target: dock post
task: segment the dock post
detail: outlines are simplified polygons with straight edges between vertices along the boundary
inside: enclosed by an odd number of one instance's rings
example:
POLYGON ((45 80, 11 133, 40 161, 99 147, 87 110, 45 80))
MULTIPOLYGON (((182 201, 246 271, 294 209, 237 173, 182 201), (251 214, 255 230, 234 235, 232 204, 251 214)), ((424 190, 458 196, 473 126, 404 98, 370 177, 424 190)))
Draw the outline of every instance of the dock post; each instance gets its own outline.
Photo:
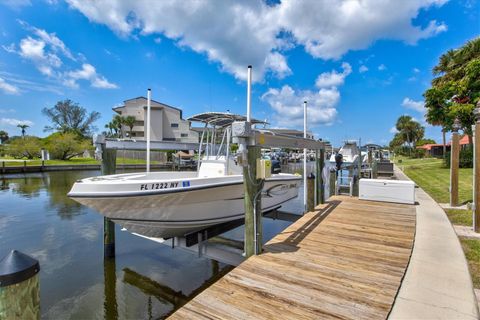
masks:
POLYGON ((16 250, 13 250, 0 261, 0 319, 40 319, 40 301, 39 278, 38 274, 40 269, 39 262, 33 258, 16 250))
POLYGON ((474 133, 475 138, 474 141, 474 194, 473 223, 473 228, 475 232, 480 233, 480 171, 480 101, 477 102, 476 109, 474 109, 474 113, 476 118, 476 121, 474 133))
MULTIPOLYGON (((115 224, 108 218, 104 216, 104 258, 111 258, 115 257, 115 224)), ((106 149, 105 143, 101 144, 102 152, 101 169, 102 175, 108 175, 115 174, 116 168, 116 149, 106 149)))
POLYGON ((254 146, 247 146, 247 157, 248 165, 243 168, 244 183, 245 191, 245 257, 249 257, 255 254, 260 254, 262 249, 262 225, 261 202, 261 188, 262 182, 260 179, 256 179, 257 173, 257 167, 256 162, 261 156, 261 148, 254 146), (254 219, 255 215, 253 210, 257 209, 256 220, 254 219))
POLYGON ((372 164, 372 179, 377 179, 378 177, 378 164, 377 160, 374 160, 372 164))
POLYGON ((329 178, 330 176, 329 183, 329 197, 333 196, 331 195, 336 195, 336 185, 337 175, 336 171, 334 171, 330 170, 329 178))
POLYGON ((458 119, 455 119, 454 123, 452 127, 452 143, 451 148, 450 171, 450 206, 453 207, 458 206, 458 185, 459 163, 459 138, 458 131, 460 128, 460 123, 458 119))
POLYGON ((324 185, 325 183, 323 177, 323 171, 325 164, 325 150, 323 149, 319 149, 321 150, 317 150, 317 154, 316 175, 316 180, 317 184, 315 188, 317 196, 315 205, 321 204, 325 203, 325 192, 324 185))
POLYGON ((311 174, 307 177, 307 191, 306 189, 307 195, 307 212, 311 212, 314 211, 315 205, 315 201, 314 196, 316 187, 315 184, 315 179, 316 181, 315 175, 311 174))

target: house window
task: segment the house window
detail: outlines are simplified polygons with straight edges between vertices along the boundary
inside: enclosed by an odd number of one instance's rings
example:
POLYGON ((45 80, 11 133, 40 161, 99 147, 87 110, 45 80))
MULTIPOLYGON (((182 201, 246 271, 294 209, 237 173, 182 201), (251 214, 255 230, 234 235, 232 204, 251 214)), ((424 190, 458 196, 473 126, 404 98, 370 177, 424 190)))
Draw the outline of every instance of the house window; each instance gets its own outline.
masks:
POLYGON ((181 133, 181 137, 188 137, 188 133, 181 133))
POLYGON ((179 124, 177 123, 171 123, 171 128, 178 128, 179 126, 179 124))
POLYGON ((164 138, 163 141, 176 141, 176 139, 174 138, 164 138))

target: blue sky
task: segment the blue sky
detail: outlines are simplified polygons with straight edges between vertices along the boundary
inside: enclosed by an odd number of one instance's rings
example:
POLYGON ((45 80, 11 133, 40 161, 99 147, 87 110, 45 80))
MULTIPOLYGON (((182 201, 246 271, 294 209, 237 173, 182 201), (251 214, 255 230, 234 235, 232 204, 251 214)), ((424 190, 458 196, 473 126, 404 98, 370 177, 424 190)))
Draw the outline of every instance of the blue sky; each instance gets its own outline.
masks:
MULTIPOLYGON (((479 4, 476 0, 360 1, 232 1, 179 2, 161 1, 153 3, 146 1, 47 1, 9 0, 0 3, 0 129, 13 135, 20 134, 16 124, 23 122, 30 125, 27 133, 42 136, 48 135, 42 130, 48 121, 41 113, 42 109, 68 98, 91 110, 99 111, 102 117, 96 124, 100 132, 112 116, 111 108, 130 98, 144 95, 150 86, 154 99, 183 109, 185 117, 205 111, 227 111, 244 114, 246 101, 246 66, 252 63, 255 82, 252 95, 253 114, 256 118, 266 119, 275 127, 302 128, 302 100, 309 101, 309 128, 318 137, 328 139, 338 146, 345 139, 361 138, 363 142, 388 143, 393 135, 392 128, 399 115, 409 114, 423 123, 422 93, 429 87, 432 69, 442 52, 457 47, 480 34, 479 4)), ((441 136, 439 128, 426 126, 427 137, 440 141, 441 136)))

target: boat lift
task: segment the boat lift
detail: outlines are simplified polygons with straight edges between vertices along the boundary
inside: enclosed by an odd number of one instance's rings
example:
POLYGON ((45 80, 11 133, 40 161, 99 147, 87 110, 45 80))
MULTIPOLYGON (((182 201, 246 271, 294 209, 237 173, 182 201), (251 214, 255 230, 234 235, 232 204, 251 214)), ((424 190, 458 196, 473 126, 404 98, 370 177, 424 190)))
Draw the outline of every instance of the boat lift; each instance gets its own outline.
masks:
MULTIPOLYGON (((273 147, 316 150, 316 166, 315 205, 325 201, 324 182, 322 176, 325 154, 325 142, 317 140, 281 134, 277 134, 265 129, 256 129, 251 126, 256 123, 251 117, 251 65, 248 69, 247 102, 247 115, 245 119, 232 123, 232 137, 239 143, 241 155, 239 161, 243 168, 245 191, 245 218, 200 230, 184 236, 167 239, 154 238, 137 235, 160 243, 196 252, 200 256, 204 255, 213 259, 235 265, 241 262, 244 258, 261 252, 262 242, 262 228, 261 215, 256 214, 259 208, 261 189, 257 190, 262 180, 256 175, 257 163, 261 148, 275 148, 273 147), (243 255, 239 255, 239 249, 234 253, 222 251, 207 245, 207 241, 212 238, 237 227, 245 223, 245 238, 243 255), (246 174, 255 178, 253 179, 244 178, 246 174)), ((101 135, 94 138, 97 156, 102 160, 102 174, 115 174, 116 150, 147 150, 147 173, 150 169, 150 150, 197 150, 200 156, 202 144, 177 142, 173 141, 150 141, 148 133, 147 140, 121 139, 107 138, 101 135)), ((104 224, 104 254, 106 258, 115 256, 115 248, 114 223, 105 217, 104 224)), ((215 136, 211 136, 210 152, 215 151, 215 136)), ((304 161, 304 187, 306 184, 306 161, 304 161)), ((151 92, 148 88, 148 107, 150 104, 150 98, 151 92)), ((304 129, 306 132, 306 113, 305 111, 304 122, 304 129)), ((306 197, 304 197, 304 203, 306 212, 306 197)), ((281 217, 289 215, 282 212, 281 217)), ((226 134, 230 139, 230 131, 226 134)), ((306 102, 303 109, 306 111, 306 102)), ((279 218, 278 214, 272 216, 279 218)), ((290 221, 295 217, 289 217, 290 221)), ((303 192, 307 192, 307 187, 303 192)))

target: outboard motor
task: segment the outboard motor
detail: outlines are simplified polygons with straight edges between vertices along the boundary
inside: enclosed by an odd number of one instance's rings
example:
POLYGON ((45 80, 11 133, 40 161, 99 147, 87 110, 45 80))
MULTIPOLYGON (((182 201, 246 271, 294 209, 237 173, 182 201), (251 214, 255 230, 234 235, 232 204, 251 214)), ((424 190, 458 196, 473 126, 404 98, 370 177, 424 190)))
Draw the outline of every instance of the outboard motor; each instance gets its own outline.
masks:
POLYGON ((340 170, 343 163, 343 155, 339 153, 335 155, 336 168, 338 172, 340 170))

